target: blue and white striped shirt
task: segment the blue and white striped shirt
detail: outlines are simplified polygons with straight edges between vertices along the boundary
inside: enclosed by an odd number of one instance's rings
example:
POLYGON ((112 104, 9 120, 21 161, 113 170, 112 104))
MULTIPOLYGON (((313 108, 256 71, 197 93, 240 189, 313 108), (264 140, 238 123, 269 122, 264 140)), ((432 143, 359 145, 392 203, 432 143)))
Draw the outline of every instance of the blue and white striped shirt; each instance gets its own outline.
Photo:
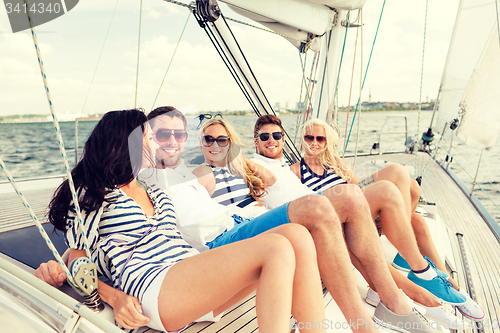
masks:
MULTIPOLYGON (((174 207, 166 194, 160 189, 153 186, 149 192, 157 213, 155 218, 145 216, 144 211, 137 203, 120 189, 116 189, 106 196, 106 200, 111 200, 115 202, 104 201, 100 209, 89 213, 82 212, 84 226, 93 260, 99 272, 113 282, 113 287, 137 298, 141 301, 147 288, 158 274, 178 262, 199 252, 191 247, 181 236, 176 227, 174 207)), ((79 224, 75 219, 76 215, 74 210, 69 212, 67 223, 68 230, 65 236, 69 247, 75 249, 85 249, 81 233, 77 228, 79 224)))
POLYGON ((211 197, 219 204, 226 206, 235 205, 238 207, 243 208, 249 205, 257 203, 255 199, 249 195, 249 189, 245 179, 239 176, 232 175, 226 167, 219 167, 206 164, 213 169, 212 170, 214 174, 216 182, 215 190, 211 197))
POLYGON ((312 171, 309 166, 305 162, 303 157, 300 162, 300 168, 301 182, 304 184, 316 193, 321 193, 329 188, 342 184, 347 184, 347 182, 335 173, 325 170, 323 175, 319 175, 312 171))

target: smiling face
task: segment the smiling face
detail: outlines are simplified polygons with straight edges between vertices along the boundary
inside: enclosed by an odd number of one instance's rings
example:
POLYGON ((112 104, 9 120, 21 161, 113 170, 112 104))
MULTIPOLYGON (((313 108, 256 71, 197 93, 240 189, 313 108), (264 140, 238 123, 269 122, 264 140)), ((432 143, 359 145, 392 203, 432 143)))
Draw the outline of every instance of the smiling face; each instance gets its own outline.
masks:
POLYGON ((309 143, 304 141, 303 139, 306 156, 315 157, 319 156, 321 152, 325 151, 326 145, 326 140, 321 141, 323 142, 318 142, 318 136, 326 138, 326 132, 323 126, 315 125, 311 127, 306 127, 305 134, 307 136, 314 136, 314 140, 309 143))
MULTIPOLYGON (((180 163, 185 144, 185 142, 178 142, 173 134, 165 142, 157 142, 159 147, 156 151, 157 168, 176 168, 180 163)), ((166 115, 161 115, 155 118, 151 121, 153 133, 156 133, 160 129, 185 130, 183 120, 177 117, 170 117, 166 115)))
MULTIPOLYGON (((226 147, 220 147, 217 142, 213 142, 211 146, 207 147, 200 143, 201 150, 206 162, 212 165, 217 166, 226 166, 226 158, 228 154, 231 143, 228 143, 226 147)), ((219 124, 215 124, 206 128, 203 133, 203 136, 211 136, 216 139, 221 136, 226 137, 229 135, 223 125, 219 124)))
POLYGON ((282 132, 281 128, 275 124, 268 123, 260 127, 260 129, 256 138, 254 138, 254 142, 256 146, 257 153, 263 156, 274 159, 281 159, 283 155, 283 147, 285 140, 283 136, 280 140, 275 140, 272 135, 272 133, 277 132, 282 132), (269 139, 266 141, 262 141, 259 135, 263 133, 269 133, 269 139))

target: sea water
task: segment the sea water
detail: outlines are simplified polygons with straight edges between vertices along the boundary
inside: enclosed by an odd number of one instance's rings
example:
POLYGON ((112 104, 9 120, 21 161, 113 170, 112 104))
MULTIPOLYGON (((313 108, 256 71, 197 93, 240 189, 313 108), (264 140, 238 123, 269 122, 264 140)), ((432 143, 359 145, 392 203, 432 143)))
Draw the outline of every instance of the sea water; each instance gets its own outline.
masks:
MULTIPOLYGON (((41 122, 39 123, 0 123, 0 155, 15 179, 64 174, 64 168, 52 122, 41 122)), ((358 153, 369 153, 375 142, 379 143, 380 150, 384 152, 397 151, 404 151, 407 137, 418 138, 427 130, 432 114, 432 112, 400 111, 398 112, 365 112, 357 114, 352 127, 353 113, 339 113, 338 120, 342 138, 349 137, 346 154, 351 156, 357 147, 358 153), (384 133, 397 132, 393 134, 379 134, 382 129, 384 133)), ((497 140, 496 146, 489 151, 483 151, 474 193, 500 224, 500 174, 497 170, 497 166, 500 161, 500 140, 497 140)), ((467 146, 455 138, 451 147, 451 155, 453 159, 449 166, 470 189, 472 187, 481 151, 467 146)), ((254 151, 253 140, 253 126, 257 117, 253 115, 223 116, 232 123, 246 143, 242 148, 244 155, 250 158, 254 151)), ((197 164, 202 162, 197 139, 199 120, 194 116, 187 116, 189 136, 186 145, 184 158, 190 163, 197 164)), ((75 164, 75 122, 61 122, 60 125, 70 167, 75 164)), ((83 144, 97 121, 78 121, 78 156, 81 156, 83 144)), ((295 140, 295 135, 297 124, 297 114, 281 114, 280 116, 291 140, 295 140)), ((432 144, 434 149, 439 148, 438 156, 443 160, 450 151, 450 139, 445 135, 446 139, 440 141, 436 139, 432 144)), ((339 150, 346 145, 343 138, 339 144, 339 150)), ((6 181, 5 175, 0 172, 0 181, 6 181)))

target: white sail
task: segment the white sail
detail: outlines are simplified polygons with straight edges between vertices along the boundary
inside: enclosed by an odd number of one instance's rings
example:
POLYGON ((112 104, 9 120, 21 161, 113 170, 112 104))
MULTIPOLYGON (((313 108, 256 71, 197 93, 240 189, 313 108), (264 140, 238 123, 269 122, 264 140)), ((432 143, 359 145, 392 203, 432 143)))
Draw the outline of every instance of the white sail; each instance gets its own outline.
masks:
POLYGON ((440 87, 437 113, 437 121, 432 125, 435 131, 440 132, 446 123, 450 123, 453 119, 458 118, 458 113, 460 109, 460 104, 472 74, 484 49, 492 30, 496 25, 496 13, 495 0, 461 0, 456 20, 452 38, 440 87))
POLYGON ((318 53, 321 49, 322 40, 314 37, 323 35, 331 30, 335 23, 336 16, 339 11, 348 10, 361 9, 367 0, 254 0, 220 0, 229 6, 232 10, 261 24, 280 34, 296 39, 294 40, 289 40, 295 47, 300 48, 302 42, 312 42, 309 48, 318 53))
POLYGON ((497 26, 492 32, 485 50, 476 68, 473 73, 463 96, 460 106, 464 112, 462 123, 457 131, 457 135, 461 140, 470 145, 481 149, 493 147, 498 135, 500 128, 500 43, 497 26))

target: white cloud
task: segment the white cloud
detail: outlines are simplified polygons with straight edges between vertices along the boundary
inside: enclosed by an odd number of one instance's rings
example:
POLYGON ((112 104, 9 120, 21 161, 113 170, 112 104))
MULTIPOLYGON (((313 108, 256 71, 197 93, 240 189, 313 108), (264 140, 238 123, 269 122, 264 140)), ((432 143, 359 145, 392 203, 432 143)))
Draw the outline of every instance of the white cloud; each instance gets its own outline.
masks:
MULTIPOLYGON (((115 5, 115 1, 83 0, 68 14, 37 28, 44 60, 56 110, 63 113, 79 113, 82 109, 115 5)), ((363 96, 367 99, 369 90, 375 100, 417 101, 419 92, 423 26, 425 11, 424 2, 387 2, 363 96)), ((205 34, 191 17, 157 101, 155 105, 181 105, 196 104, 198 111, 250 108, 244 97, 205 34)), ((85 108, 88 113, 133 107, 135 103, 136 71, 139 3, 132 0, 123 0, 118 3, 113 22, 85 108)), ((30 34, 26 33, 11 34, 6 13, 0 13, 0 28, 0 115, 23 113, 46 113, 48 108, 30 34)), ((231 27, 272 105, 276 102, 294 104, 299 98, 301 74, 298 51, 283 38, 230 22, 231 27)), ((149 109, 152 105, 188 14, 187 9, 160 1, 147 3, 143 9, 139 82, 137 105, 149 109)), ((424 71, 424 97, 435 98, 440 79, 457 5, 455 0, 443 0, 438 4, 430 3, 424 71)), ((383 0, 367 1, 364 11, 364 66, 366 66, 383 0)), ((347 103, 351 73, 353 47, 351 42, 347 47, 342 75, 341 104, 347 103)), ((359 86, 359 72, 355 73, 354 93, 359 86)), ((224 14, 230 17, 239 17, 224 7, 224 14)), ((355 29, 349 31, 350 38, 354 39, 355 29)))

